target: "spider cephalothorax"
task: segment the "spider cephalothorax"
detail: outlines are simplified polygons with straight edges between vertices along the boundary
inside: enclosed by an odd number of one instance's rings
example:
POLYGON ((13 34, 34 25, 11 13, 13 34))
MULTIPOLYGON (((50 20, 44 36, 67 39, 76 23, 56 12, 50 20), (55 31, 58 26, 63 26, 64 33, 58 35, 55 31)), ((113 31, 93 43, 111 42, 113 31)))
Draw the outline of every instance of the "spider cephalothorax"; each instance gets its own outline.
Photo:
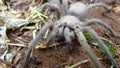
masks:
MULTIPOLYGON (((112 36, 120 38, 120 35, 115 32, 111 27, 101 20, 97 19, 93 19, 89 20, 86 21, 85 19, 92 8, 99 6, 101 6, 108 10, 112 9, 110 8, 112 7, 105 5, 107 4, 99 3, 98 3, 87 5, 84 4, 79 2, 72 4, 68 10, 67 0, 63 0, 63 2, 62 2, 64 7, 64 11, 65 15, 61 17, 59 16, 56 22, 57 23, 53 25, 53 27, 53 29, 50 35, 50 36, 46 42, 46 46, 48 46, 53 39, 54 39, 57 34, 60 36, 65 38, 67 45, 67 50, 69 53, 72 49, 71 44, 71 37, 69 33, 72 31, 74 33, 78 40, 81 45, 88 55, 95 66, 97 68, 102 68, 101 62, 100 64, 92 50, 90 48, 89 44, 87 42, 85 37, 83 33, 86 31, 91 34, 93 39, 95 39, 95 40, 98 44, 98 46, 101 50, 105 52, 108 58, 116 68, 118 68, 118 64, 117 63, 114 59, 106 46, 99 37, 98 35, 89 25, 97 23, 104 27, 110 31, 112 36)), ((42 27, 40 31, 36 37, 29 45, 28 51, 25 57, 24 62, 25 63, 24 66, 26 67, 27 62, 29 58, 32 48, 34 48, 37 43, 42 37, 45 33, 47 29, 51 26, 52 26, 52 24, 50 23, 48 23, 46 24, 42 27)), ((56 3, 51 1, 53 0, 50 1, 52 2, 47 3, 47 8, 51 6, 52 10, 53 8, 59 12, 60 12, 60 8, 55 8, 57 7, 56 6, 58 7, 59 3, 60 3, 59 0, 54 0, 52 1, 57 1, 58 4, 57 4, 53 6, 53 4, 54 4, 56 3)), ((46 4, 44 4, 43 9, 45 5, 46 7, 46 4)), ((58 15, 60 15, 59 13, 58 15)))

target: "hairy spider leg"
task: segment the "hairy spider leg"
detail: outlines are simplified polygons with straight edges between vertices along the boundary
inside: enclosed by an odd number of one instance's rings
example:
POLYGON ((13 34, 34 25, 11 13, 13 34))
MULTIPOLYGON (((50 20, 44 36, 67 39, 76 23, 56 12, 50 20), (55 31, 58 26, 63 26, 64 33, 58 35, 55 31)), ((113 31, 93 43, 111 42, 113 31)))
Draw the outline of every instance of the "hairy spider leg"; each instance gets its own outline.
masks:
POLYGON ((25 56, 24 61, 23 59, 23 64, 24 68, 27 68, 28 60, 29 60, 32 49, 35 48, 35 47, 40 40, 41 42, 41 39, 45 34, 47 30, 47 28, 48 30, 51 25, 51 23, 46 23, 39 31, 37 35, 30 43, 28 48, 27 53, 25 56))
POLYGON ((64 32, 65 26, 61 26, 59 29, 59 35, 61 38, 65 36, 63 36, 64 32))
POLYGON ((66 41, 67 47, 67 53, 70 53, 72 50, 73 49, 71 40, 70 35, 69 36, 70 31, 69 27, 65 27, 64 32, 64 36, 66 41))
POLYGON ((112 6, 107 5, 103 3, 93 3, 95 4, 91 4, 89 5, 84 13, 83 18, 85 19, 91 10, 92 8, 99 7, 103 7, 108 11, 110 11, 112 8, 112 6))
POLYGON ((96 56, 92 50, 91 49, 84 36, 83 32, 81 31, 80 31, 77 27, 74 31, 78 39, 78 40, 82 47, 88 55, 91 60, 92 61, 94 66, 97 68, 102 68, 102 66, 99 61, 98 61, 96 56))
POLYGON ((68 11, 68 0, 62 0, 63 7, 64 13, 64 15, 67 15, 68 11))
POLYGON ((94 40, 98 43, 98 48, 99 46, 101 50, 106 53, 107 56, 110 61, 111 59, 112 64, 116 67, 114 68, 118 68, 118 66, 117 62, 113 59, 112 55, 105 44, 101 41, 98 35, 92 28, 88 27, 87 27, 83 29, 87 31, 88 31, 92 36, 94 40))
POLYGON ((107 12, 102 13, 103 16, 108 18, 114 21, 120 25, 120 22, 117 18, 117 17, 109 15, 110 14, 106 14, 109 12, 105 11, 107 12))
POLYGON ((56 35, 59 30, 59 26, 57 25, 58 26, 54 26, 54 27, 51 34, 50 35, 48 39, 45 44, 47 46, 49 46, 50 42, 54 39, 56 35))
POLYGON ((92 20, 88 20, 85 24, 84 22, 84 25, 87 26, 94 24, 98 24, 109 30, 112 36, 118 38, 120 38, 120 34, 116 33, 110 26, 101 20, 99 19, 90 19, 92 20))
POLYGON ((96 3, 88 5, 88 6, 82 3, 78 2, 76 3, 71 5, 71 7, 69 9, 68 14, 73 15, 77 17, 82 21, 85 21, 85 19, 89 13, 92 9, 92 8, 99 7, 103 7, 108 11, 109 11, 113 8, 112 7, 107 5, 103 3, 96 3), (82 10, 81 11, 81 9, 82 9, 82 10))
POLYGON ((57 19, 60 19, 60 4, 59 0, 55 0, 53 3, 52 0, 51 1, 42 5, 42 9, 41 10, 43 11, 47 9, 48 7, 57 11, 56 15, 57 13, 57 19))

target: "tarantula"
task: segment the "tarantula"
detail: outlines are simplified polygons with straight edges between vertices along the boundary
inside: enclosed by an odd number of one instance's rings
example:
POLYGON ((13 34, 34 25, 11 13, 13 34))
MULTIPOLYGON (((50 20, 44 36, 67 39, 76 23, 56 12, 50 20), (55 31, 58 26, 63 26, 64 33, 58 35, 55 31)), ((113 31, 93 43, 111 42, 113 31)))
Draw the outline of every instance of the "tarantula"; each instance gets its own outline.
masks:
POLYGON ((101 62, 100 64, 92 50, 90 48, 89 44, 87 42, 85 37, 83 33, 86 31, 90 33, 91 34, 93 39, 98 43, 98 47, 103 51, 105 52, 108 58, 115 67, 118 68, 118 64, 117 63, 114 59, 106 46, 99 37, 98 34, 88 25, 97 24, 95 23, 99 24, 109 30, 112 36, 115 37, 120 38, 120 35, 115 32, 111 27, 101 20, 99 19, 94 19, 88 20, 86 21, 85 19, 92 8, 96 7, 101 6, 108 10, 108 12, 111 8, 112 7, 102 3, 97 3, 88 5, 82 4, 84 3, 77 2, 71 5, 69 9, 68 10, 68 5, 67 0, 62 0, 63 6, 64 6, 63 10, 64 8, 64 13, 65 15, 60 17, 60 4, 59 0, 50 0, 49 2, 44 4, 42 7, 44 10, 48 7, 52 8, 50 9, 55 9, 57 11, 58 15, 57 16, 58 20, 57 18, 56 24, 52 24, 51 22, 45 24, 38 33, 38 34, 35 39, 34 39, 30 42, 28 50, 26 56, 25 54, 24 64, 24 68, 28 67, 26 66, 32 50, 34 48, 38 41, 40 41, 42 37, 43 37, 47 30, 48 29, 49 29, 52 25, 53 29, 50 35, 50 36, 46 42, 46 46, 48 46, 53 39, 54 39, 56 35, 59 35, 60 37, 64 37, 66 41, 67 45, 67 50, 68 52, 72 50, 71 43, 71 37, 69 33, 72 32, 74 33, 78 40, 81 45, 86 52, 96 68, 102 68, 101 62))

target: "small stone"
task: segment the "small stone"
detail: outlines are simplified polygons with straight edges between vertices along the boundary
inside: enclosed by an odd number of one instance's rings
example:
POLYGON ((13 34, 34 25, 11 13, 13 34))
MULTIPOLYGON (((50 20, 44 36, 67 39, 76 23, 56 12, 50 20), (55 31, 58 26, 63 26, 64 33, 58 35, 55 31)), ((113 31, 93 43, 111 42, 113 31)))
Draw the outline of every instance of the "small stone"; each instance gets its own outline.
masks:
POLYGON ((37 65, 38 65, 42 63, 42 60, 39 58, 34 57, 30 59, 35 62, 33 63, 37 65))
POLYGON ((34 63, 37 65, 41 64, 42 62, 42 60, 40 59, 36 59, 34 63))
POLYGON ((116 6, 118 7, 113 8, 113 12, 117 13, 115 14, 120 14, 120 6, 116 6))

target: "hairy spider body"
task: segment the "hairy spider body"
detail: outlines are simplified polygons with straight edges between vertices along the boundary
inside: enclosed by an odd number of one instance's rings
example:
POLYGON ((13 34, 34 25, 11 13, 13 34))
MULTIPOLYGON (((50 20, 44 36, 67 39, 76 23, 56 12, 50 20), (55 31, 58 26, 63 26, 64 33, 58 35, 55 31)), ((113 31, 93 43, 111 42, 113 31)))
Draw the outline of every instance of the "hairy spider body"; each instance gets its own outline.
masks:
POLYGON ((66 28, 68 29, 69 27, 69 30, 73 30, 73 31, 78 38, 78 40, 84 49, 91 59, 94 64, 96 68, 101 68, 101 64, 99 64, 99 63, 96 58, 96 57, 90 48, 88 44, 84 38, 85 38, 83 34, 82 36, 83 33, 80 33, 86 31, 90 33, 92 35, 93 39, 95 39, 98 44, 98 47, 107 54, 109 60, 111 60, 111 61, 116 68, 118 68, 118 66, 116 62, 113 58, 106 45, 102 42, 97 34, 93 29, 89 27, 89 25, 97 23, 103 26, 108 29, 113 33, 115 33, 111 31, 111 27, 107 27, 110 26, 106 24, 102 21, 98 19, 92 19, 85 22, 80 21, 77 17, 70 15, 65 15, 67 16, 63 16, 57 24, 58 25, 54 26, 54 28, 51 34, 49 39, 47 40, 46 45, 50 45, 49 44, 55 37, 55 36, 60 29, 58 28, 64 27, 64 33, 63 32, 66 41, 68 50, 66 51, 70 52, 72 48, 71 47, 70 45, 71 41, 69 33, 70 32, 65 30, 66 28), (67 35, 65 35, 66 32, 67 35))
MULTIPOLYGON (((70 33, 71 31, 74 32, 74 33, 78 40, 81 45, 86 52, 96 68, 102 68, 102 66, 97 59, 94 53, 91 49, 88 43, 87 42, 85 37, 83 33, 85 31, 89 32, 98 44, 98 47, 107 54, 108 59, 109 59, 116 68, 118 68, 118 64, 117 63, 112 56, 107 47, 100 39, 97 33, 91 28, 88 26, 96 23, 97 23, 106 28, 110 31, 112 36, 120 38, 120 35, 115 32, 111 27, 102 21, 98 19, 93 19, 86 21, 85 19, 92 8, 99 6, 103 6, 105 9, 110 10, 111 7, 106 5, 102 3, 97 3, 88 5, 88 6, 82 3, 78 2, 74 4, 72 4, 70 8, 69 7, 69 11, 68 9, 67 0, 62 0, 66 2, 64 3, 63 1, 64 9, 64 13, 65 15, 60 18, 59 14, 58 15, 58 18, 55 25, 54 24, 53 29, 51 33, 49 38, 48 39, 45 44, 47 46, 49 46, 50 42, 54 39, 57 34, 59 34, 59 36, 64 37, 66 41, 67 45, 67 50, 69 53, 72 49, 71 44, 71 37, 70 33)), ((42 28, 38 34, 39 35, 34 39, 32 40, 30 46, 29 44, 29 48, 24 61, 24 67, 26 67, 27 62, 29 58, 31 50, 33 49, 31 48, 34 48, 38 41, 38 37, 41 39, 42 36, 51 25, 52 27, 51 23, 48 23, 49 25, 47 28, 46 25, 42 27, 42 28), (44 33, 39 33, 42 32, 44 33)), ((49 2, 51 3, 46 3, 49 4, 46 8, 48 7, 52 7, 50 8, 57 10, 58 12, 58 14, 60 12, 60 8, 57 7, 59 6, 54 6, 52 5, 56 3, 49 2)), ((44 6, 41 8, 45 8, 46 5, 45 3, 44 6)), ((56 1, 54 0, 52 0, 54 1, 56 1)), ((59 1, 58 4, 59 5, 59 1)), ((57 1, 59 0, 56 0, 57 1)))

